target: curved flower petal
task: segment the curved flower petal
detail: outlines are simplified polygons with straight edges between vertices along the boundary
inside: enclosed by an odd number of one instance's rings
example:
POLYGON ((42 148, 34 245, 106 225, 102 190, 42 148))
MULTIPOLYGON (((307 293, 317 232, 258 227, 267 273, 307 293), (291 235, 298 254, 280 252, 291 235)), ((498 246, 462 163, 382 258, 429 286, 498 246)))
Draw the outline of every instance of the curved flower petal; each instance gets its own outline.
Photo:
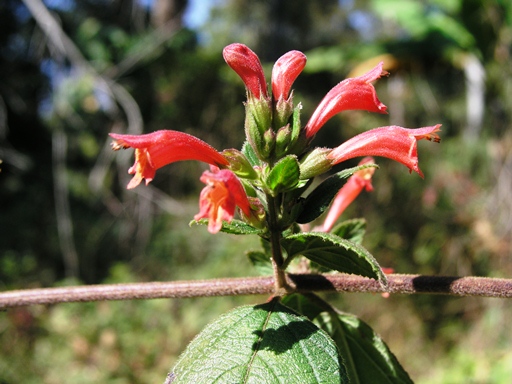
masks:
POLYGON ((302 71, 306 64, 307 58, 302 52, 294 50, 286 53, 275 62, 272 72, 272 77, 271 81, 272 87, 273 99, 277 101, 281 99, 286 100, 288 96, 294 81, 302 71))
POLYGON ((423 178, 423 174, 418 166, 417 145, 417 141, 423 139, 440 143, 440 139, 436 132, 440 131, 440 123, 438 125, 414 129, 403 128, 396 126, 391 126, 376 128, 360 134, 348 140, 330 152, 328 158, 332 160, 333 165, 355 157, 366 156, 377 156, 386 157, 399 162, 407 166, 411 171, 415 171, 423 178))
POLYGON ((206 184, 200 195, 200 212, 194 216, 195 221, 204 218, 209 219, 208 226, 209 233, 218 233, 222 227, 222 221, 231 221, 234 216, 237 205, 247 217, 251 212, 250 202, 240 181, 232 171, 226 169, 220 170, 215 167, 211 167, 211 171, 205 171, 199 179, 206 184))
MULTIPOLYGON (((372 167, 355 172, 347 181, 340 190, 333 201, 328 213, 323 224, 322 231, 325 232, 329 232, 333 227, 335 223, 344 211, 356 198, 361 192, 364 189, 369 192, 373 190, 371 180, 376 168, 372 167)), ((360 161, 359 165, 374 163, 374 159, 371 157, 366 157, 360 161)))
POLYGON ((261 63, 257 55, 249 48, 243 44, 238 43, 234 43, 225 47, 223 51, 223 56, 226 62, 242 79, 245 84, 248 91, 258 99, 262 96, 267 97, 267 87, 265 77, 261 63))
POLYGON ((378 99, 375 89, 371 83, 387 73, 383 69, 383 61, 364 75, 354 78, 345 79, 329 91, 320 103, 316 109, 305 127, 306 135, 309 138, 315 135, 322 126, 332 117, 336 114, 346 110, 365 110, 371 112, 386 113, 387 107, 378 99))
POLYGON ((161 130, 152 133, 140 135, 128 135, 112 133, 108 134, 115 140, 112 144, 113 150, 125 149, 130 147, 135 149, 135 162, 128 172, 134 176, 126 188, 131 189, 139 185, 143 178, 147 185, 154 177, 156 170, 167 164, 174 162, 186 160, 196 160, 219 166, 228 165, 228 160, 220 153, 208 144, 194 136, 179 131, 167 130, 161 130))

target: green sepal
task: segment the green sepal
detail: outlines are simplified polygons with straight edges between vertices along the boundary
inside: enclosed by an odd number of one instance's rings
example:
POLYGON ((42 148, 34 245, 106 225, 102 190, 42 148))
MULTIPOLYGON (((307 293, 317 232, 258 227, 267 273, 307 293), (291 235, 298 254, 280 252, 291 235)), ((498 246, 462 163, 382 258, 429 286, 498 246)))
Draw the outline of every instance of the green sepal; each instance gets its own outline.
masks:
POLYGON ((281 244, 287 255, 285 262, 285 267, 297 256, 301 255, 320 265, 339 272, 360 275, 378 280, 385 287, 387 283, 387 279, 376 260, 365 248, 360 245, 339 237, 329 233, 311 232, 309 233, 300 233, 291 235, 282 239, 281 244))
POLYGON ((346 179, 356 172, 360 170, 372 167, 378 168, 377 164, 366 164, 343 170, 331 176, 325 180, 310 193, 306 198, 303 205, 303 209, 301 213, 297 218, 297 222, 301 224, 308 223, 320 216, 330 205, 332 201, 340 189, 344 184, 346 179))
POLYGON ((299 163, 296 156, 292 155, 288 155, 278 161, 270 171, 266 178, 266 184, 269 190, 275 195, 292 189, 298 185, 300 173, 299 163))
POLYGON ((290 143, 291 130, 290 129, 289 125, 287 125, 282 127, 278 130, 276 134, 275 145, 275 154, 276 158, 280 158, 285 155, 287 154, 287 149, 290 143))
POLYGON ((279 129, 287 124, 289 119, 293 112, 293 90, 292 93, 288 99, 282 99, 284 98, 279 99, 275 105, 274 118, 273 123, 275 129, 279 129))
MULTIPOLYGON (((223 221, 220 231, 226 233, 238 235, 246 235, 259 234, 263 232, 263 230, 254 227, 240 220, 233 219, 230 223, 223 221)), ((199 220, 194 220, 190 221, 189 226, 198 225, 208 225, 209 219, 201 219, 199 220)))
POLYGON ((247 159, 252 166, 261 166, 261 162, 257 155, 256 154, 253 147, 248 140, 243 144, 241 152, 247 159))
POLYGON ((288 152, 298 155, 302 154, 308 146, 308 140, 305 135, 305 130, 301 127, 300 112, 302 108, 301 103, 298 103, 293 112, 293 116, 291 136, 288 152))
POLYGON ((300 169, 301 173, 300 178, 304 180, 310 179, 316 176, 324 174, 332 168, 332 160, 328 159, 328 154, 332 151, 328 148, 323 148, 317 147, 312 151, 302 157, 300 163, 300 169))
POLYGON ((331 233, 340 237, 358 244, 361 244, 366 231, 366 220, 363 218, 357 218, 344 221, 335 226, 330 232, 331 233))
POLYGON ((326 333, 306 318, 279 303, 276 298, 262 305, 239 307, 223 315, 205 328, 188 346, 181 356, 170 374, 173 384, 191 383, 287 383, 292 378, 294 383, 348 383, 347 373, 334 342, 326 333))
POLYGON ((257 172, 254 170, 252 165, 245 155, 241 151, 234 149, 227 149, 222 151, 222 155, 230 162, 229 169, 233 172, 238 176, 245 179, 256 179, 258 176, 257 172))
POLYGON ((262 134, 270 128, 272 127, 272 109, 270 100, 263 98, 257 99, 250 94, 246 103, 246 114, 252 116, 254 121, 255 125, 261 134, 262 134))
POLYGON ((291 135, 291 142, 294 143, 299 139, 302 130, 300 117, 300 113, 302 108, 302 104, 298 103, 296 107, 294 108, 293 113, 293 119, 291 135))
POLYGON ((272 128, 269 128, 268 130, 264 132, 263 138, 264 142, 264 146, 261 151, 260 155, 263 159, 267 159, 270 158, 275 148, 276 141, 276 135, 272 128))
POLYGON ((248 111, 246 111, 245 126, 245 130, 246 136, 248 141, 252 147, 253 151, 259 159, 265 160, 267 158, 261 154, 265 151, 265 142, 263 137, 263 133, 259 129, 256 121, 253 115, 248 111))

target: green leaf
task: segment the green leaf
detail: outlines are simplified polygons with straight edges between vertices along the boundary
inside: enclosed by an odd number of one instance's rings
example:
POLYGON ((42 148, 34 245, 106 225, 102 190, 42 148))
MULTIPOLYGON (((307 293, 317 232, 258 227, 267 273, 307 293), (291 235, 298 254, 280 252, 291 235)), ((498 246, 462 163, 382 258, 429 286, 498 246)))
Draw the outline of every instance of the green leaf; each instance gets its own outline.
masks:
POLYGON ((336 346, 331 338, 306 318, 297 314, 274 299, 270 302, 262 305, 240 307, 225 314, 205 328, 189 345, 180 357, 169 377, 173 384, 186 383, 289 383, 292 377, 294 383, 348 383, 344 366, 340 360, 336 346))
MULTIPOLYGON (((254 227, 240 220, 233 219, 230 223, 223 221, 221 231, 226 233, 238 235, 259 234, 263 231, 254 227)), ((201 219, 199 220, 192 220, 189 224, 189 226, 196 225, 208 225, 208 219, 201 219)))
POLYGON ((374 167, 378 168, 377 164, 367 164, 343 170, 331 176, 325 180, 307 196, 303 204, 303 209, 297 220, 298 223, 303 224, 311 222, 323 213, 330 205, 332 201, 340 189, 344 184, 346 179, 356 172, 365 168, 374 167))
POLYGON ((328 304, 314 294, 300 294, 296 293, 283 298, 283 304, 310 318, 333 338, 347 367, 350 382, 363 384, 370 383, 398 384, 413 383, 408 375, 403 369, 382 339, 373 331, 371 327, 353 315, 339 313, 328 304))
POLYGON ((282 298, 282 303, 288 307, 307 317, 312 321, 318 316, 319 316, 321 312, 325 311, 325 306, 320 305, 316 302, 312 300, 304 294, 298 293, 293 293, 282 298))
POLYGON ((334 234, 340 237, 358 244, 361 244, 366 230, 366 220, 363 218, 353 219, 344 221, 333 228, 330 233, 334 234))
POLYGON ((378 263, 368 251, 360 245, 341 238, 332 234, 326 233, 298 233, 286 237, 282 239, 281 244, 288 255, 286 262, 287 266, 295 256, 302 255, 316 263, 336 271, 359 275, 379 280, 382 284, 386 284, 387 280, 378 263))
POLYGON ((263 252, 259 251, 247 251, 247 255, 249 259, 252 264, 256 269, 260 275, 267 276, 273 274, 273 270, 271 262, 271 257, 267 254, 263 252))
POLYGON ((269 189, 275 193, 278 193, 293 189, 299 183, 300 172, 299 163, 296 156, 292 155, 288 155, 278 161, 270 171, 266 179, 266 183, 269 189))
POLYGON ((387 384, 409 384, 413 383, 409 376, 381 338, 375 332, 371 327, 353 315, 330 312, 324 312, 314 321, 331 336, 336 343, 341 355, 344 359, 347 368, 351 383, 358 384, 372 383, 387 384))

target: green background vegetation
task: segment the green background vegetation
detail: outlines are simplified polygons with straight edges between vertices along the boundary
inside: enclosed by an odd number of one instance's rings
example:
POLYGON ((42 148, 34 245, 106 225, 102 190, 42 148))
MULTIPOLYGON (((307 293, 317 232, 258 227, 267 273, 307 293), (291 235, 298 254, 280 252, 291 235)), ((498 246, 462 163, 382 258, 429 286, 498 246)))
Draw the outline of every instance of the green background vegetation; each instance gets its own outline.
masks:
MULTIPOLYGON (((318 133, 316 144, 330 146, 373 127, 395 124, 410 128, 443 123, 441 145, 419 143, 420 164, 426 179, 408 173, 402 165, 381 158, 374 179, 374 193, 362 195, 343 217, 366 217, 369 227, 364 244, 381 264, 402 273, 511 277, 512 183, 512 7, 507 0, 483 0, 263 1, 231 0, 197 3, 213 4, 200 27, 187 23, 191 2, 155 0, 150 7, 136 1, 45 1, 47 7, 82 55, 71 55, 69 45, 60 50, 37 24, 21 1, 5 0, 0 3, 0 226, 0 290, 64 285, 225 277, 255 274, 243 252, 258 245, 257 239, 219 234, 212 237, 204 227, 187 227, 196 210, 203 165, 187 161, 160 169, 151 185, 126 192, 127 170, 133 160, 130 150, 116 156, 109 151, 108 132, 147 132, 167 128, 192 133, 219 149, 242 146, 244 85, 222 60, 221 49, 231 42, 245 43, 258 53, 269 76, 272 63, 287 50, 299 49, 308 55, 308 65, 295 84, 295 101, 303 101, 303 124, 326 92, 353 71, 382 59, 391 75, 375 84, 381 101, 388 106, 389 116, 350 111, 334 118, 318 133), (136 104, 127 107, 120 86, 136 104), (137 124, 138 113, 144 125, 137 124)), ((199 330, 218 315, 240 304, 262 302, 266 297, 165 300, 36 306, 0 312, 0 383, 139 383, 162 382, 179 353, 199 330)), ((508 300, 425 296, 346 295, 329 295, 340 309, 359 315, 379 332, 417 383, 508 383, 512 374, 511 306, 508 300)))

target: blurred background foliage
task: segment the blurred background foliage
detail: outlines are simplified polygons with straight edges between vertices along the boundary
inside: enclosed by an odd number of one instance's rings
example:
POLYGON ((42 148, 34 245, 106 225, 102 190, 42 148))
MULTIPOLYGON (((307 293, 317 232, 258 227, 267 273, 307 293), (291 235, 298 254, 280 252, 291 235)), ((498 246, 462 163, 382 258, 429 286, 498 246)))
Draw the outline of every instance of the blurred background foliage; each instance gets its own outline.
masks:
MULTIPOLYGON (((316 144, 331 146, 372 127, 395 124, 412 128, 442 123, 442 144, 419 144, 420 164, 426 179, 409 174, 402 165, 379 158, 373 193, 360 196, 344 217, 365 217, 369 223, 365 245, 383 265, 402 273, 511 277, 512 273, 512 199, 509 192, 512 184, 512 4, 504 0, 330 0, 326 1, 242 0, 83 0, 5 0, 0 3, 0 290, 61 285, 243 276, 253 274, 243 252, 258 245, 257 239, 208 234, 204 228, 187 226, 196 211, 202 165, 187 161, 161 169, 150 186, 126 192, 127 170, 133 160, 131 150, 113 156, 109 148, 108 132, 142 133, 167 128, 192 133, 220 149, 243 145, 243 84, 222 60, 221 49, 231 42, 245 43, 258 53, 269 75, 273 62, 287 50, 300 49, 308 55, 308 65, 295 84, 295 100, 303 102, 303 124, 326 92, 345 77, 357 75, 382 59, 391 75, 375 84, 380 98, 388 106, 389 116, 350 111, 334 118, 318 133, 316 144)), ((233 298, 78 304, 23 308, 0 313, 0 383, 27 383, 137 383, 160 382, 188 341, 208 322, 235 305, 260 301, 265 298, 233 298)), ((383 298, 366 294, 329 295, 340 308, 364 318, 383 336, 413 379, 420 383, 508 383, 512 373, 512 341, 508 321, 512 311, 506 300, 425 296, 383 298)))

